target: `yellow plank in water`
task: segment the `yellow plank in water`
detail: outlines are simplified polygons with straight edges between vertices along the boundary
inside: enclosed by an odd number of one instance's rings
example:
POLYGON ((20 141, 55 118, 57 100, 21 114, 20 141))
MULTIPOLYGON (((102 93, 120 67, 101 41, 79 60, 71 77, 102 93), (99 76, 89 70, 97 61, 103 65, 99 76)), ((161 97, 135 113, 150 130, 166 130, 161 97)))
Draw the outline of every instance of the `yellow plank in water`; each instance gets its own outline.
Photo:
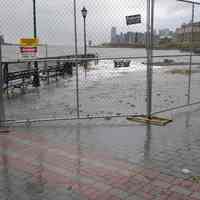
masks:
POLYGON ((141 123, 146 123, 156 125, 163 126, 173 121, 170 119, 158 117, 153 117, 149 119, 149 118, 145 116, 143 117, 127 117, 127 120, 141 123))

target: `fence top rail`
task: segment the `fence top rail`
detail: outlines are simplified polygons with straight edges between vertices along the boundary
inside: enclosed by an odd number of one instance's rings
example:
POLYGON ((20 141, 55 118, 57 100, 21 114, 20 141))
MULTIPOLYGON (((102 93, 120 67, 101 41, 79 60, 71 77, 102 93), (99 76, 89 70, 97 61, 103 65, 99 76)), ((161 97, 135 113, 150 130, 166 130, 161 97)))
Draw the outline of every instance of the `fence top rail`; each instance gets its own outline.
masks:
POLYGON ((188 3, 196 5, 200 5, 200 2, 197 2, 193 0, 194 1, 184 0, 176 0, 180 2, 188 3))
MULTIPOLYGON (((96 58, 98 57, 90 58, 80 58, 76 57, 72 58, 68 59, 70 58, 51 57, 50 58, 48 57, 44 58, 32 59, 21 60, 21 59, 9 61, 3 61, 0 63, 5 64, 16 64, 32 62, 39 62, 37 63, 44 62, 54 62, 58 61, 69 62, 89 61, 108 60, 114 60, 137 59, 147 59, 147 56, 126 56, 124 57, 102 57, 96 58)), ((192 55, 189 54, 179 54, 175 55, 154 55, 153 58, 166 58, 183 57, 188 57, 192 55)), ((200 54, 194 54, 193 56, 200 56, 200 54)))

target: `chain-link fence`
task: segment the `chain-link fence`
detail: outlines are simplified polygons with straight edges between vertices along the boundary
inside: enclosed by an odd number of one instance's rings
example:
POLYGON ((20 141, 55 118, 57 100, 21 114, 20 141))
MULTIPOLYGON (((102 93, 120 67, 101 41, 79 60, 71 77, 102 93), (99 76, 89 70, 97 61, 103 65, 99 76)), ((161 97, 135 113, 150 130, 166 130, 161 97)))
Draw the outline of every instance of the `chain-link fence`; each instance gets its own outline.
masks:
POLYGON ((157 113, 191 104, 198 103, 200 99, 198 93, 199 83, 199 56, 194 53, 198 51, 198 35, 199 27, 198 18, 195 14, 198 8, 193 9, 193 3, 171 2, 165 3, 161 0, 123 1, 118 0, 108 1, 96 0, 95 2, 86 0, 78 1, 61 1, 57 2, 36 0, 36 10, 37 34, 40 41, 38 48, 37 59, 24 60, 21 54, 19 45, 14 45, 20 38, 33 36, 33 21, 33 1, 28 2, 16 0, 7 2, 0 8, 5 18, 1 23, 5 39, 9 44, 2 44, 2 87, 6 120, 16 122, 55 120, 102 118, 119 117, 133 115, 146 115, 150 117, 152 113, 157 113), (125 16, 140 14, 142 23, 133 25, 127 27, 125 16), (167 19, 164 15, 173 7, 175 14, 167 19), (187 10, 185 17, 179 17, 176 9, 180 12, 187 10), (35 60, 38 64, 38 69, 35 68, 35 60), (172 19, 176 19, 175 23, 172 19))
POLYGON ((198 104, 200 101, 198 90, 199 86, 199 69, 200 61, 198 52, 199 50, 199 16, 197 15, 199 8, 199 1, 184 1, 180 0, 173 4, 169 2, 156 1, 155 9, 155 13, 162 13, 162 17, 155 14, 154 20, 155 30, 159 30, 158 37, 154 37, 154 56, 162 55, 164 57, 160 58, 154 57, 153 88, 153 112, 157 113, 172 110, 194 104, 198 104), (174 24, 176 25, 173 33, 169 28, 157 29, 161 24, 169 27, 174 24), (167 12, 172 12, 171 16, 167 15, 167 12), (162 51, 158 50, 159 48, 163 49, 162 51), (176 18, 173 16, 176 15, 176 18), (164 15, 168 16, 164 17, 164 15))

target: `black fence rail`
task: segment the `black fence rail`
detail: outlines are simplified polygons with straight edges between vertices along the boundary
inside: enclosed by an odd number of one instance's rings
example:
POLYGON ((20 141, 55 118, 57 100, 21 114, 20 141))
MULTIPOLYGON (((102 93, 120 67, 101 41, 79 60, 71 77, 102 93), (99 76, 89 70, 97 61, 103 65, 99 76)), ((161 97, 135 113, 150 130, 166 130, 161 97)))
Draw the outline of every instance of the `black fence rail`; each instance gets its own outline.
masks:
POLYGON ((31 84, 35 87, 41 86, 40 85, 40 81, 45 81, 45 79, 49 85, 50 81, 50 78, 55 78, 57 82, 60 76, 65 77, 65 75, 73 76, 73 70, 76 64, 80 65, 91 62, 94 59, 96 63, 99 55, 93 54, 87 54, 86 56, 84 55, 78 55, 75 61, 75 56, 73 55, 61 56, 57 57, 39 58, 37 62, 39 63, 39 67, 37 68, 32 68, 31 65, 31 61, 22 61, 2 62, 3 74, 4 91, 7 91, 7 96, 9 88, 20 88, 24 89, 26 87, 31 84), (20 64, 18 63, 24 64, 27 69, 28 70, 19 70, 10 72, 9 69, 11 65, 20 64), (89 59, 90 60, 86 63, 85 59, 89 59), (42 60, 41 62, 39 61, 42 60), (62 60, 67 60, 65 61, 62 60))

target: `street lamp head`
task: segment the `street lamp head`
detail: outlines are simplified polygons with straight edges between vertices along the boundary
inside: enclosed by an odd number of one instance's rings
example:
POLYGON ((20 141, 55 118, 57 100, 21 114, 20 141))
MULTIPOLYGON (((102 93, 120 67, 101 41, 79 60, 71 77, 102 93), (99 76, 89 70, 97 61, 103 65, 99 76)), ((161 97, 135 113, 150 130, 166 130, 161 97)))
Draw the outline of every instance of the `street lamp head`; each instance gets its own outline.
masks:
POLYGON ((81 10, 83 18, 86 18, 87 14, 87 10, 84 6, 82 10, 81 10))

